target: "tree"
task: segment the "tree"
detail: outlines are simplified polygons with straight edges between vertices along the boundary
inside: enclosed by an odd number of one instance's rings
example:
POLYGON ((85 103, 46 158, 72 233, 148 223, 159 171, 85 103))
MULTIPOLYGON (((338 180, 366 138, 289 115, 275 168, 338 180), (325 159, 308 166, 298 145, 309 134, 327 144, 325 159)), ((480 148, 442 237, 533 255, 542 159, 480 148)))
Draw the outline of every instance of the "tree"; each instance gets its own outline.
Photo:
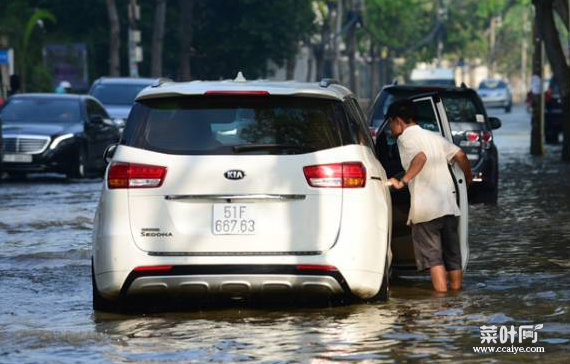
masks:
POLYGON ((179 79, 182 81, 187 81, 191 79, 190 64, 192 46, 193 0, 179 0, 180 14, 180 22, 179 26, 180 36, 180 47, 179 70, 179 79))
POLYGON ((158 77, 162 76, 162 53, 164 37, 165 26, 166 10, 166 0, 156 0, 153 30, 151 52, 151 77, 158 77))
POLYGON ((106 4, 108 13, 109 27, 109 76, 116 77, 120 76, 120 46, 121 42, 120 37, 120 26, 116 3, 115 0, 106 0, 106 4))
MULTIPOLYGON (((533 0, 539 29, 544 42, 547 55, 556 80, 559 86, 563 112, 565 122, 564 129, 564 138, 561 156, 562 161, 566 162, 570 162, 570 69, 565 56, 560 39, 560 34, 554 19, 554 0, 533 0)), ((564 1, 566 6, 567 11, 568 1, 564 1)), ((559 3, 557 9, 561 8, 559 3)))

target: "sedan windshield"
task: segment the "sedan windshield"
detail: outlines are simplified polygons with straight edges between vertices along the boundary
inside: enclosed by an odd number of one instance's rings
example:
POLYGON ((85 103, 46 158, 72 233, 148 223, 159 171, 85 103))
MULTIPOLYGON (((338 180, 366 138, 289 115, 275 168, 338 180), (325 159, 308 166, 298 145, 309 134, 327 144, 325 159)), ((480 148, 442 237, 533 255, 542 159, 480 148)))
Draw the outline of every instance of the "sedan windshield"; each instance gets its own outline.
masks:
POLYGON ((77 122, 81 119, 80 114, 80 101, 73 99, 60 99, 38 98, 17 98, 9 100, 2 110, 0 116, 4 122, 54 122, 77 122))
POLYGON ((101 102, 106 105, 132 105, 139 92, 148 86, 144 84, 97 84, 91 94, 101 102))

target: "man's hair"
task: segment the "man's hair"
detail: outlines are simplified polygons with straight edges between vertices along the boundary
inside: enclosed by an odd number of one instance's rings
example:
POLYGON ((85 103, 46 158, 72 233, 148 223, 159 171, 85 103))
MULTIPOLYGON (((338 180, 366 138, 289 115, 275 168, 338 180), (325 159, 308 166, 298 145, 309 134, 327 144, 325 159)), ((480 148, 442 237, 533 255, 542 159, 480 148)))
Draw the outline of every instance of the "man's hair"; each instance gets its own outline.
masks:
POLYGON ((398 100, 390 105, 386 114, 386 118, 392 118, 399 117, 404 120, 404 122, 408 124, 416 121, 417 117, 417 108, 416 104, 412 101, 406 99, 402 100, 398 100))

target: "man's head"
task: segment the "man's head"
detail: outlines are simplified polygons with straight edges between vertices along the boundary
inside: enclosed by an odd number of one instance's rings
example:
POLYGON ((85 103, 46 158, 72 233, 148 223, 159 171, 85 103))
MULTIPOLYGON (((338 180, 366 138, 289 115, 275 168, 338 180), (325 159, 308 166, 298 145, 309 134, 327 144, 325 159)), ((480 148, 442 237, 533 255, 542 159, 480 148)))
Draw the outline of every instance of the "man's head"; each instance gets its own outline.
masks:
POLYGON ((416 104, 412 101, 404 99, 405 100, 399 100, 390 105, 386 114, 386 118, 389 120, 392 136, 397 138, 408 126, 416 125, 417 111, 416 104))

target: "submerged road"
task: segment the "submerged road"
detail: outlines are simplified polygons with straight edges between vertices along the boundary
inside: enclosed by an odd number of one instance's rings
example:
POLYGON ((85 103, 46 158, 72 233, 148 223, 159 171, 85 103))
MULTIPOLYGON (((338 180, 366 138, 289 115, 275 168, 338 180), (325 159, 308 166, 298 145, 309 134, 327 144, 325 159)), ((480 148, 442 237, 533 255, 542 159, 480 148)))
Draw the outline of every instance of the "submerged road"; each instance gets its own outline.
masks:
POLYGON ((503 120, 503 127, 494 134, 500 153, 500 188, 498 205, 471 205, 470 235, 471 257, 463 292, 440 296, 433 294, 428 276, 403 277, 393 281, 390 302, 322 308, 255 308, 235 307, 194 312, 141 315, 95 314, 91 307, 90 255, 92 222, 101 186, 101 180, 70 182, 52 176, 33 176, 24 181, 5 180, 0 183, 0 363, 228 363, 232 362, 299 363, 355 362, 372 363, 536 363, 567 363, 570 356, 570 167, 559 163, 559 146, 549 146, 545 157, 529 156, 529 116, 519 106, 510 114, 491 111, 503 120), (480 325, 518 326, 543 324, 535 346, 545 347, 543 354, 476 354, 472 346, 481 346, 480 325))

